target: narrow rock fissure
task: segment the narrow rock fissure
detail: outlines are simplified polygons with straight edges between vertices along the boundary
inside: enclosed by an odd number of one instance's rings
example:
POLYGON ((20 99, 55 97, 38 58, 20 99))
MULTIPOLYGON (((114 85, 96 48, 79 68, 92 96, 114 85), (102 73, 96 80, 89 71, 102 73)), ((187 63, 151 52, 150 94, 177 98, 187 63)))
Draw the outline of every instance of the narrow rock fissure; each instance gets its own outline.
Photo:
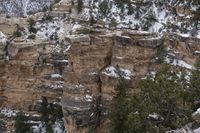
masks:
POLYGON ((101 74, 105 68, 109 67, 111 64, 113 53, 113 47, 115 43, 115 39, 113 37, 113 41, 112 45, 111 45, 106 57, 107 58, 104 58, 105 63, 106 65, 99 70, 97 76, 96 75, 97 80, 96 83, 97 81, 98 90, 98 94, 95 99, 96 100, 95 103, 95 117, 96 115, 95 122, 95 129, 99 129, 101 128, 101 124, 103 121, 103 106, 102 91, 102 83, 101 74))

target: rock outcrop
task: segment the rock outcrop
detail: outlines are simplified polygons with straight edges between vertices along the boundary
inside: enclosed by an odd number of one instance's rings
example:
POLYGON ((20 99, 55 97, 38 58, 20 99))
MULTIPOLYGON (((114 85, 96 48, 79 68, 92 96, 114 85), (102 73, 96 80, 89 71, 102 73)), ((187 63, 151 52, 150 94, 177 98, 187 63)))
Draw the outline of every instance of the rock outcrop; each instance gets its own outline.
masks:
MULTIPOLYGON (((194 35, 189 33, 193 24, 190 20, 193 15, 190 8, 186 10, 183 3, 177 4, 172 1, 168 2, 163 1, 159 4, 155 3, 150 0, 145 1, 142 7, 140 2, 133 2, 131 7, 139 11, 139 15, 144 17, 137 17, 137 12, 128 15, 128 8, 122 13, 120 9, 113 0, 108 0, 108 10, 107 15, 103 15, 99 7, 102 2, 94 0, 84 1, 82 10, 79 14, 77 10, 77 1, 65 0, 58 1, 56 0, 0 0, 0 13, 5 14, 0 16, 0 107, 5 107, 17 109, 21 109, 24 111, 35 111, 39 102, 41 102, 41 97, 45 97, 51 102, 61 102, 66 126, 69 133, 86 133, 90 127, 95 127, 99 132, 106 133, 107 117, 115 88, 118 82, 119 75, 123 77, 126 81, 130 83, 130 91, 134 91, 132 88, 148 73, 156 71, 159 67, 157 63, 158 53, 158 47, 163 46, 166 48, 164 62, 177 66, 183 67, 187 69, 194 69, 194 65, 196 61, 196 56, 200 54, 200 43, 198 30, 194 35), (37 39, 29 40, 28 36, 33 34, 28 31, 29 24, 27 21, 29 17, 36 21, 34 27, 39 31, 35 35, 37 39), (24 28, 23 37, 12 38, 17 26, 24 28), (145 31, 121 30, 125 28, 128 29, 135 29, 153 31, 158 33, 143 32, 145 31), (182 33, 184 27, 186 35, 175 33, 164 33, 161 31, 173 31, 182 33), (51 11, 43 12, 30 16, 26 15, 46 10, 49 8, 53 9, 51 11), (148 17, 152 15, 156 21, 149 23, 148 17), (109 30, 115 24, 120 30, 109 30), (87 26, 93 23, 93 21, 97 21, 93 28, 87 26), (175 9, 168 5, 178 5, 175 9), (9 16, 24 16, 24 18, 14 17, 9 16), (174 16, 174 9, 178 11, 174 16)), ((184 132, 188 130, 180 130, 184 132)))
MULTIPOLYGON (((155 59, 157 56, 157 48, 161 45, 166 45, 167 51, 166 60, 169 58, 173 61, 169 63, 176 66, 180 66, 191 70, 195 62, 195 51, 199 51, 198 45, 200 41, 190 38, 191 41, 195 41, 195 48, 187 47, 191 44, 186 41, 184 37, 179 36, 165 35, 167 37, 161 37, 153 33, 132 31, 118 32, 119 31, 112 33, 96 33, 85 35, 72 35, 65 38, 71 45, 69 52, 69 65, 64 74, 65 84, 63 88, 62 106, 67 128, 69 133, 77 132, 84 133, 92 124, 98 127, 99 124, 106 123, 107 121, 106 117, 108 113, 110 103, 111 103, 114 91, 118 81, 119 74, 130 83, 130 88, 133 88, 141 78, 151 71, 155 71, 159 66, 155 63, 155 59), (171 58, 172 55, 175 58, 171 58), (177 64, 173 63, 173 62, 177 62, 177 64)), ((105 127, 100 129, 98 128, 98 132, 105 132, 105 127)))
MULTIPOLYGON (((69 52, 69 65, 68 70, 64 74, 65 84, 63 88, 62 106, 67 128, 69 133, 78 132, 86 132, 86 127, 93 125, 97 126, 101 123, 106 121, 106 117, 108 113, 109 106, 111 102, 113 95, 114 89, 118 82, 119 75, 118 70, 119 69, 121 75, 134 86, 136 79, 140 79, 142 77, 148 72, 151 65, 151 60, 155 57, 156 51, 156 47, 160 45, 162 39, 155 34, 138 32, 124 32, 120 33, 108 33, 93 35, 95 34, 73 36, 73 35, 66 38, 66 39, 71 45, 69 52)), ((100 130, 97 132, 106 132, 100 130)))
POLYGON ((69 133, 85 133, 88 129, 88 127, 97 127, 99 132, 105 132, 106 128, 104 127, 108 121, 107 116, 115 88, 118 82, 119 74, 130 83, 130 88, 132 88, 149 72, 154 71, 158 68, 158 64, 154 63, 157 56, 157 48, 161 45, 166 45, 167 49, 167 58, 172 60, 171 64, 180 66, 187 62, 191 67, 195 62, 195 56, 200 49, 199 46, 199 40, 195 40, 191 38, 189 42, 184 40, 186 39, 178 35, 174 37, 170 34, 163 37, 154 33, 133 31, 108 31, 96 32, 92 28, 92 33, 82 35, 80 34, 66 36, 62 43, 54 43, 54 41, 44 41, 38 39, 30 41, 17 38, 12 41, 7 40, 6 36, 1 33, 0 75, 0 92, 1 106, 21 109, 34 112, 41 97, 47 97, 48 100, 52 102, 58 102, 61 100, 65 122, 67 128, 69 133), (197 43, 192 47, 190 47, 191 41, 195 41, 197 43), (100 124, 102 128, 98 128, 100 124), (180 61, 178 64, 176 60, 180 61))
POLYGON ((62 73, 63 68, 68 65, 68 61, 66 59, 66 55, 58 50, 56 46, 50 42, 46 41, 47 42, 18 42, 14 41, 6 44, 2 49, 5 52, 1 54, 0 74, 1 72, 0 82, 1 90, 2 106, 21 108, 24 110, 34 110, 34 109, 38 99, 39 101, 41 97, 44 96, 53 101, 58 101, 62 95, 62 86, 63 82, 62 73))

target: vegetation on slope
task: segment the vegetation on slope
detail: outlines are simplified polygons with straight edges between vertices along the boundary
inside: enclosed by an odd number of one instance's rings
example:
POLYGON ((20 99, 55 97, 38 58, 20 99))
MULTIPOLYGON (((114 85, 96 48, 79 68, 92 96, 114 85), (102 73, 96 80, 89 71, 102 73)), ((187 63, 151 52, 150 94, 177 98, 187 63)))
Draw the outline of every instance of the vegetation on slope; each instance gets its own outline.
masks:
POLYGON ((176 129, 182 127, 193 120, 191 118, 191 113, 196 110, 199 106, 199 100, 200 100, 198 95, 200 91, 200 85, 199 80, 200 76, 199 67, 199 63, 197 63, 196 70, 193 70, 192 74, 189 80, 187 73, 183 70, 175 69, 168 65, 163 65, 162 69, 158 71, 155 75, 150 75, 143 79, 137 87, 138 91, 131 95, 127 97, 127 91, 128 87, 126 83, 120 80, 119 84, 116 89, 116 93, 113 100, 113 105, 111 111, 110 124, 112 133, 147 133, 145 132, 154 133, 163 133, 167 131, 176 129))

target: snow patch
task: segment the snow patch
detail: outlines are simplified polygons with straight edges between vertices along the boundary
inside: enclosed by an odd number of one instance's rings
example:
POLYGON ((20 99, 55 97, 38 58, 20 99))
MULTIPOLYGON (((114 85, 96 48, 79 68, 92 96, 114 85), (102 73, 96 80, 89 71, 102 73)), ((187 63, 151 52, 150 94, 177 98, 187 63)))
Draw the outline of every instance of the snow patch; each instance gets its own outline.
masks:
POLYGON ((160 116, 156 113, 152 113, 154 114, 149 114, 148 118, 149 117, 150 118, 154 118, 152 119, 158 120, 160 116))
POLYGON ((51 78, 60 78, 63 77, 59 74, 51 74, 51 78))
POLYGON ((0 31, 0 42, 5 43, 7 40, 5 35, 0 31))
POLYGON ((168 57, 167 56, 165 60, 166 62, 167 63, 168 63, 172 65, 177 66, 183 67, 189 69, 195 69, 193 66, 182 60, 175 59, 171 59, 168 57))
POLYGON ((193 115, 195 115, 200 114, 200 108, 198 108, 196 112, 193 113, 193 115))
POLYGON ((89 95, 87 95, 86 94, 85 99, 87 102, 92 102, 93 101, 93 97, 89 95))
POLYGON ((36 28, 39 29, 37 33, 35 34, 40 38, 47 39, 51 38, 54 34, 57 34, 58 35, 58 39, 61 40, 64 38, 65 34, 65 30, 64 30, 65 28, 63 20, 62 20, 58 18, 54 18, 54 20, 52 21, 41 22, 37 22, 36 24, 36 28))
POLYGON ((194 133, 200 133, 200 128, 196 129, 195 128, 194 133))
POLYGON ((130 80, 131 79, 133 75, 130 70, 121 68, 120 67, 118 71, 115 67, 111 66, 109 68, 108 66, 105 70, 105 72, 101 72, 104 74, 108 76, 118 78, 120 74, 123 78, 124 78, 128 80, 130 80))
POLYGON ((16 116, 16 115, 19 111, 6 108, 4 108, 0 110, 0 114, 1 114, 6 117, 10 118, 11 117, 16 116))

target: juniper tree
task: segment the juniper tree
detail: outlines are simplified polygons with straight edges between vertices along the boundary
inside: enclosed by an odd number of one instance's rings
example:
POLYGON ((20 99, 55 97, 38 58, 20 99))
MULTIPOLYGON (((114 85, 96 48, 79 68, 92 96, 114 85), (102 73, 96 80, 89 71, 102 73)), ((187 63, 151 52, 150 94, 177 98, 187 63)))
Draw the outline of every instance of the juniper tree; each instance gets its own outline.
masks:
POLYGON ((120 78, 119 82, 115 90, 116 92, 113 98, 113 100, 111 112, 110 116, 111 124, 111 132, 114 133, 125 133, 125 132, 127 129, 126 125, 128 110, 128 108, 127 103, 128 105, 127 96, 127 84, 126 84, 124 79, 122 78, 120 78))
POLYGON ((28 29, 30 33, 37 33, 37 29, 34 27, 36 24, 35 20, 31 18, 29 19, 28 20, 28 25, 29 23, 28 29))
POLYGON ((78 0, 77 3, 77 8, 79 14, 82 10, 83 8, 83 1, 82 0, 78 0))
POLYGON ((200 95, 199 97, 200 91, 200 81, 199 83, 200 79, 200 59, 199 57, 195 66, 195 69, 193 69, 191 74, 190 81, 190 87, 191 88, 187 89, 187 97, 186 97, 188 101, 192 102, 193 106, 193 110, 195 110, 200 107, 200 95))
POLYGON ((192 109, 191 111, 190 102, 186 103, 184 98, 185 90, 178 76, 178 72, 174 70, 169 66, 166 66, 159 71, 158 71, 154 78, 149 78, 142 80, 138 87, 139 92, 134 94, 131 99, 131 102, 129 102, 129 113, 127 122, 127 132, 130 133, 134 132, 135 133, 148 132, 161 133, 170 130, 178 128, 183 126, 191 120, 191 116, 192 109))
POLYGON ((40 105, 39 111, 41 114, 42 121, 45 123, 46 131, 49 133, 53 133, 53 130, 52 125, 56 122, 54 121, 59 120, 63 118, 62 108, 61 106, 57 104, 49 103, 46 97, 42 97, 42 101, 41 106, 40 105))
POLYGON ((16 117, 15 120, 15 126, 14 124, 15 129, 15 133, 27 133, 31 132, 30 124, 27 123, 27 117, 22 113, 24 112, 19 112, 16 117))
POLYGON ((108 2, 109 1, 105 0, 104 1, 100 3, 99 7, 102 14, 105 16, 108 12, 109 7, 108 6, 108 2))
MULTIPOLYGON (((1 119, 0 120, 0 132, 2 132, 6 130, 6 127, 4 121, 1 119)), ((0 118, 2 117, 0 114, 0 118)))

